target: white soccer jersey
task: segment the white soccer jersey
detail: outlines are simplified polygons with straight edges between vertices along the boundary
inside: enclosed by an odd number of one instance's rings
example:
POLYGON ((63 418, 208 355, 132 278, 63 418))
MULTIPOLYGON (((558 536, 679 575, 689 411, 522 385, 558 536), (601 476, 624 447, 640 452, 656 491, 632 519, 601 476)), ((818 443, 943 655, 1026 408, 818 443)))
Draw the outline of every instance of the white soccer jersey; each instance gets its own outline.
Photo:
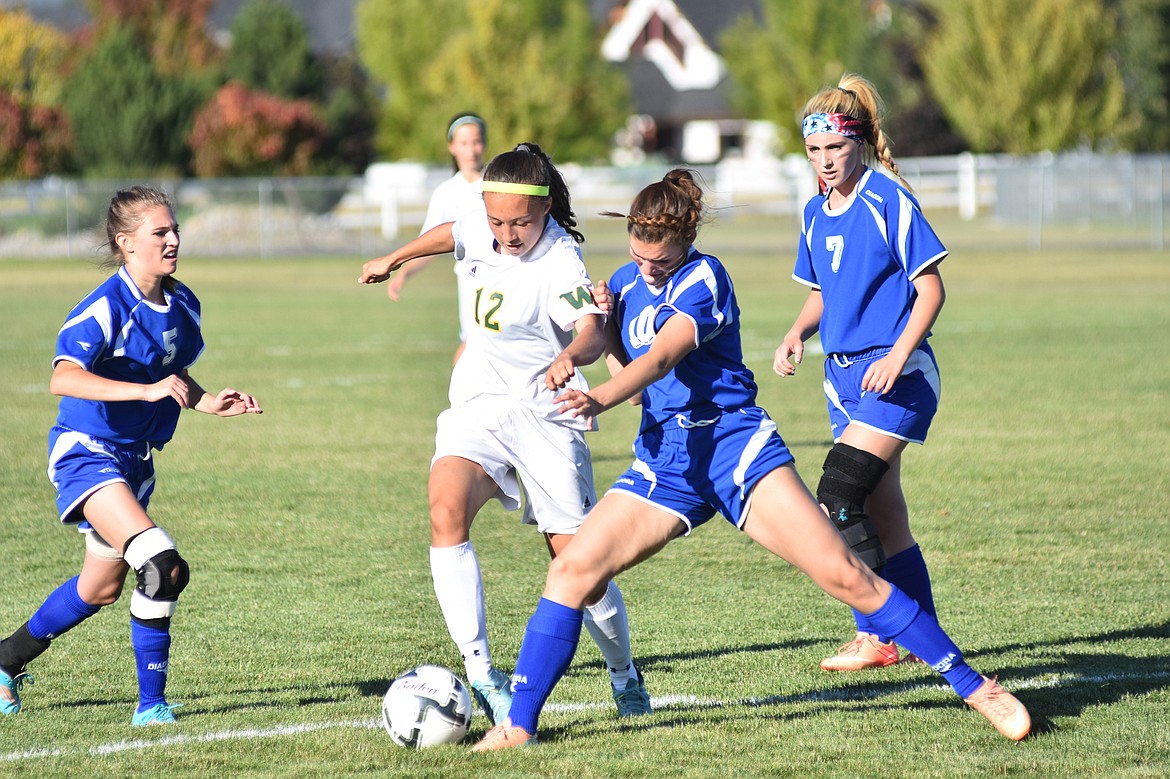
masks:
POLYGON ((432 193, 425 219, 420 234, 425 232, 441 224, 457 221, 460 216, 482 207, 482 180, 470 182, 458 171, 454 176, 442 182, 432 193))
MULTIPOLYGON (((457 221, 462 215, 483 209, 482 192, 482 180, 470 182, 458 171, 454 176, 441 183, 432 194, 422 229, 421 234, 441 224, 457 221)), ((465 312, 471 307, 471 294, 455 267, 458 280, 457 290, 460 330, 459 335, 460 341, 465 341, 472 324, 465 312)))
MULTIPOLYGON (((476 402, 507 404, 521 403, 541 416, 584 430, 585 420, 558 414, 553 399, 557 393, 546 389, 543 377, 553 361, 572 340, 574 323, 585 315, 602 313, 592 302, 591 284, 576 241, 550 217, 538 243, 522 257, 499 254, 483 209, 460 218, 453 226, 458 275, 470 291, 469 310, 460 314, 472 323, 466 335, 466 348, 454 369, 448 394, 453 408, 476 402)), ((587 392, 588 384, 578 370, 570 386, 587 392)))

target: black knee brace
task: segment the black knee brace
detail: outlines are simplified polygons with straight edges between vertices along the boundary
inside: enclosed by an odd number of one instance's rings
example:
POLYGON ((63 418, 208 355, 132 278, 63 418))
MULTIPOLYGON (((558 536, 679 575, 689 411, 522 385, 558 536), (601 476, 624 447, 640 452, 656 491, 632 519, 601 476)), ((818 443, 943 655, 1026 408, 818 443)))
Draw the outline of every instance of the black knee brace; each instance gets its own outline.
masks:
POLYGON ((137 589, 150 600, 174 602, 189 582, 189 566, 176 550, 173 542, 163 529, 154 527, 133 537, 126 544, 124 558, 137 575, 137 589))
POLYGON ((148 559, 142 568, 137 571, 138 589, 153 600, 175 601, 189 582, 189 567, 185 560, 173 549, 168 549, 148 559))
POLYGON ((881 458, 846 444, 836 443, 828 454, 823 467, 824 472, 817 489, 817 498, 828 510, 830 518, 858 557, 875 571, 885 563, 884 551, 872 521, 864 511, 865 500, 877 486, 889 467, 881 458))

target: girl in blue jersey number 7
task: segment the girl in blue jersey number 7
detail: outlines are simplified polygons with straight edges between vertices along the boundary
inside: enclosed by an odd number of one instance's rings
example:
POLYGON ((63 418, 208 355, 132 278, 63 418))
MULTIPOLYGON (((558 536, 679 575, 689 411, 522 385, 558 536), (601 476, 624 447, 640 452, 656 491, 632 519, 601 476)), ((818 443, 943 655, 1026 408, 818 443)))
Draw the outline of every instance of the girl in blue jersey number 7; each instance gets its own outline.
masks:
POLYGON ((743 362, 739 329, 739 311, 730 277, 720 261, 693 246, 704 211, 701 191, 691 172, 682 168, 640 191, 626 216, 632 262, 616 270, 609 285, 615 304, 609 332, 610 356, 622 365, 611 379, 590 390, 567 389, 558 397, 563 409, 589 419, 641 393, 642 420, 634 446, 636 460, 591 511, 574 539, 550 565, 544 594, 528 624, 513 678, 513 700, 508 720, 489 731, 474 749, 480 752, 521 746, 535 739, 538 716, 550 692, 570 664, 578 643, 585 600, 599 585, 658 552, 672 539, 687 534, 719 513, 769 551, 797 566, 827 593, 859 610, 938 670, 962 697, 1011 739, 1022 739, 1031 728, 1027 709, 994 681, 972 670, 934 619, 901 591, 877 576, 851 551, 801 480, 788 450, 767 413, 756 404, 756 383, 743 362))
POLYGON ((71 311, 58 335, 50 391, 62 397, 56 424, 49 434, 49 477, 57 491, 57 506, 62 523, 76 525, 85 535, 85 553, 80 574, 56 588, 26 623, 0 644, 0 714, 15 714, 22 709, 18 689, 32 678, 25 667, 64 633, 119 598, 127 572, 133 569, 138 579, 130 602, 131 638, 138 674, 139 704, 131 720, 133 725, 167 724, 175 721, 165 695, 171 640, 170 625, 178 597, 188 582, 190 570, 166 531, 156 526, 146 511, 155 485, 153 450, 160 450, 173 436, 182 408, 225 417, 262 412, 254 397, 228 387, 212 396, 187 372, 204 348, 200 327, 200 303, 191 291, 175 279, 180 240, 172 205, 165 193, 142 186, 115 193, 108 208, 107 239, 114 273, 71 311))
MULTIPOLYGON (((804 354, 804 342, 818 331, 826 355, 824 385, 834 443, 825 460, 816 495, 860 558, 936 617, 930 579, 921 550, 911 534, 907 506, 900 482, 901 454, 908 443, 923 443, 938 405, 940 385, 938 368, 927 338, 946 298, 938 266, 948 253, 926 221, 909 190, 868 166, 875 158, 895 176, 899 175, 880 124, 880 99, 872 84, 860 76, 846 73, 837 86, 820 91, 806 104, 802 126, 806 151, 824 189, 805 206, 794 279, 812 288, 805 303, 775 354, 774 371, 782 376, 793 375, 804 354)), ((820 664, 827 671, 852 671, 899 663, 898 645, 855 610, 857 636, 820 664)))

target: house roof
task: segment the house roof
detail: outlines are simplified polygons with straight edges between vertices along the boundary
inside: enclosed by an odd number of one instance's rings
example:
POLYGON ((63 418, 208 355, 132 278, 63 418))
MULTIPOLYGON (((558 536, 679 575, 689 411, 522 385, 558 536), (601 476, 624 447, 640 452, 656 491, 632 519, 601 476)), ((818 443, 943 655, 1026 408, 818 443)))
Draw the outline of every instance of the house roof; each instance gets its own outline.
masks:
POLYGON ((592 0, 592 11, 606 31, 601 51, 606 58, 624 65, 637 112, 654 116, 661 123, 679 123, 694 119, 719 119, 729 117, 732 113, 728 100, 728 76, 718 50, 722 33, 744 13, 760 14, 759 0, 726 0, 716 3, 705 0, 592 0))

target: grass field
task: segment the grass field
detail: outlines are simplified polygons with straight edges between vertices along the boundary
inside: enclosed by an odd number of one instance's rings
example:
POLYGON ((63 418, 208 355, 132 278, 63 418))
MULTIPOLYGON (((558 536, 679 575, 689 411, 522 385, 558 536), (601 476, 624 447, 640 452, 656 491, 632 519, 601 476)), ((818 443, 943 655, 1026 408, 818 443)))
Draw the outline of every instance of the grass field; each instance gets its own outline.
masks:
MULTIPOLYGON (((617 722, 598 654, 587 638, 542 719, 541 747, 482 757, 455 746, 413 753, 396 747, 377 725, 380 697, 394 675, 423 661, 461 668, 434 601, 427 564, 426 478, 435 417, 443 408, 455 331, 453 277, 442 262, 412 281, 402 304, 355 283, 361 260, 213 261, 186 256, 178 274, 201 296, 208 349, 192 371, 209 390, 232 384, 258 396, 266 414, 227 421, 186 413, 175 439, 158 458, 159 482, 151 513, 177 540, 193 571, 175 622, 169 698, 185 704, 176 727, 143 731, 129 726, 135 695, 126 597, 61 639, 34 665, 24 713, 0 720, 0 776, 419 776, 1162 777, 1170 764, 1170 352, 1170 254, 986 251, 973 228, 945 224, 939 230, 957 251, 941 266, 950 296, 933 338, 943 371, 943 403, 927 446, 907 452, 903 472, 916 532, 931 566, 941 620, 977 670, 998 675, 1032 710, 1037 732, 1019 745, 1005 741, 921 664, 847 676, 822 673, 816 662, 852 633, 847 611, 722 522, 714 522, 619 579, 630 609, 634 648, 658 710, 646 720, 617 722)), ((0 549, 0 636, 16 628, 81 561, 79 536, 58 526, 45 473, 45 437, 56 411, 47 386, 55 335, 68 309, 102 279, 85 261, 0 262, 0 549)), ((708 228, 700 245, 726 259, 738 286, 748 362, 806 480, 814 483, 829 441, 817 359, 783 382, 770 373, 771 353, 804 298, 790 278, 794 229, 724 216, 708 228)), ((485 575, 493 653, 510 669, 548 562, 538 536, 492 504, 472 530, 485 575)), ((599 490, 626 466, 637 412, 612 411, 591 439, 599 490)), ((590 225, 587 258, 595 278, 608 274, 623 255, 620 234, 590 225)), ((477 714, 470 737, 482 735, 487 721, 477 714)))

